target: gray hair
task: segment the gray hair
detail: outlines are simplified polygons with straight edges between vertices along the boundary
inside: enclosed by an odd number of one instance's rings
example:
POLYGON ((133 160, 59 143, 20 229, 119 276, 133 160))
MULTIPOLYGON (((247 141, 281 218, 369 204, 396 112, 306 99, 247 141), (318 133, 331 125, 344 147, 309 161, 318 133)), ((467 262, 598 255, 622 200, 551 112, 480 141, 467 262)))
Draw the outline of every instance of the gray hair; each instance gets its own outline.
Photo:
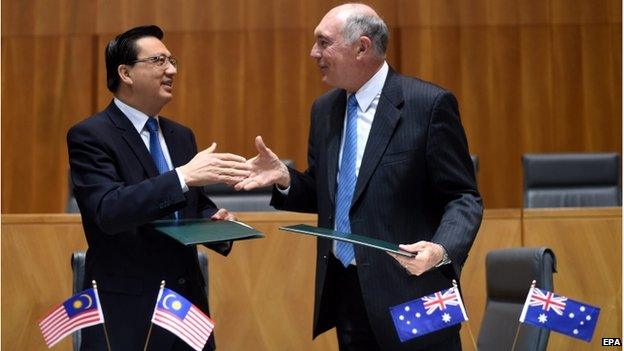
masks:
POLYGON ((347 44, 350 44, 356 41, 359 37, 364 36, 370 38, 373 45, 374 50, 379 56, 384 57, 387 49, 388 39, 388 29, 384 21, 379 17, 369 14, 357 13, 349 16, 345 21, 343 32, 343 36, 347 44))

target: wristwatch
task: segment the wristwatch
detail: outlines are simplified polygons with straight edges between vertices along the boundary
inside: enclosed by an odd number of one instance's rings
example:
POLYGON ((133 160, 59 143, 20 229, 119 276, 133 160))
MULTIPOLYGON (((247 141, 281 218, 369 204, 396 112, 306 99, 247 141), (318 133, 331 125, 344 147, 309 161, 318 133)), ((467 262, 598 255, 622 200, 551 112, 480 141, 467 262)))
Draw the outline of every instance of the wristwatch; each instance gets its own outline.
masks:
POLYGON ((436 263, 435 268, 448 264, 452 263, 451 262, 450 258, 445 248, 440 244, 435 243, 441 247, 444 253, 442 260, 437 264, 436 263))

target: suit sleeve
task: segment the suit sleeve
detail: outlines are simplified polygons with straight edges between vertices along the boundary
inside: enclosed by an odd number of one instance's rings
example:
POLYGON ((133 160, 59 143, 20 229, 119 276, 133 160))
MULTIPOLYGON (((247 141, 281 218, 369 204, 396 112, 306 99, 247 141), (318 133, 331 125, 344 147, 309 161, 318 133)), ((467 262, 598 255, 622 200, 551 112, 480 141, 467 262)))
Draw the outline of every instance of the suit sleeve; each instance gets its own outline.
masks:
POLYGON ((123 166, 115 156, 111 146, 106 144, 95 129, 79 125, 68 131, 67 139, 72 181, 74 185, 76 197, 84 216, 93 220, 95 224, 104 232, 110 235, 133 229, 138 226, 163 217, 185 206, 187 202, 175 171, 170 171, 152 178, 146 179, 135 184, 129 185, 124 182, 120 172, 123 166))
POLYGON ((441 207, 443 214, 438 228, 431 241, 438 243, 445 247, 452 261, 454 273, 458 277, 481 223, 483 208, 481 197, 477 189, 475 175, 469 153, 465 133, 460 121, 457 101, 452 94, 446 92, 439 95, 435 101, 430 118, 426 153, 427 171, 437 203, 432 205, 441 207))
POLYGON ((317 142, 319 138, 318 125, 316 116, 318 115, 318 104, 316 101, 312 107, 311 115, 312 117, 308 140, 308 168, 303 173, 293 169, 289 168, 289 172, 291 179, 291 186, 287 196, 284 195, 274 187, 271 201, 271 205, 277 209, 309 213, 317 213, 316 167, 317 153, 317 142))

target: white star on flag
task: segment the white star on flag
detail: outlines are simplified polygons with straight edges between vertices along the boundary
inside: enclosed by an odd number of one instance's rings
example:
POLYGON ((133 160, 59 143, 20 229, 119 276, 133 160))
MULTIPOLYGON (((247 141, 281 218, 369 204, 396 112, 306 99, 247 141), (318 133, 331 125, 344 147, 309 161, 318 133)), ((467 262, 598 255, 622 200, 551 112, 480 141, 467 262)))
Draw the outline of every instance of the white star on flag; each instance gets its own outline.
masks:
POLYGON ((540 314, 540 317, 539 315, 538 319, 540 323, 545 323, 547 320, 547 318, 545 314, 540 314))

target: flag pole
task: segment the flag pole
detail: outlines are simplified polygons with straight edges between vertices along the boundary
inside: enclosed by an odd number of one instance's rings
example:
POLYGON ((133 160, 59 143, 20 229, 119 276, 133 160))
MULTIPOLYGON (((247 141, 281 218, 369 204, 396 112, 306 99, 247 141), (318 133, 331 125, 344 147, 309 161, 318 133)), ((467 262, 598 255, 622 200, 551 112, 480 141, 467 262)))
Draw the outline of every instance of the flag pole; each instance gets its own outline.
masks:
MULTIPOLYGON (((103 328, 108 351, 111 351, 111 348, 110 343, 105 324, 105 319, 102 324, 102 326, 103 328)), ((92 280, 92 286, 96 293, 96 295, 98 299, 99 308, 102 309, 102 308, 101 304, 99 300, 99 295, 97 292, 97 284, 95 280, 92 280)))
MULTIPOLYGON (((511 350, 512 351, 514 351, 519 333, 522 323, 519 322, 515 335, 511 350)), ((530 293, 535 286, 536 284, 536 280, 533 280, 531 285, 529 293, 530 293)))
MULTIPOLYGON (((466 323, 468 327, 468 332, 475 351, 478 351, 477 348, 474 336, 471 329, 470 322, 469 320, 466 320, 466 323)), ((459 293, 457 282, 454 278, 452 281, 452 284, 456 292, 459 293)))
MULTIPOLYGON (((147 336, 143 351, 146 351, 150 339, 151 333, 151 331, 153 327, 153 321, 152 323, 153 316, 151 320, 150 318, 150 325, 147 336)), ((162 280, 161 283, 159 292, 154 310, 155 311, 161 296, 163 290, 165 285, 165 280, 162 280)))

